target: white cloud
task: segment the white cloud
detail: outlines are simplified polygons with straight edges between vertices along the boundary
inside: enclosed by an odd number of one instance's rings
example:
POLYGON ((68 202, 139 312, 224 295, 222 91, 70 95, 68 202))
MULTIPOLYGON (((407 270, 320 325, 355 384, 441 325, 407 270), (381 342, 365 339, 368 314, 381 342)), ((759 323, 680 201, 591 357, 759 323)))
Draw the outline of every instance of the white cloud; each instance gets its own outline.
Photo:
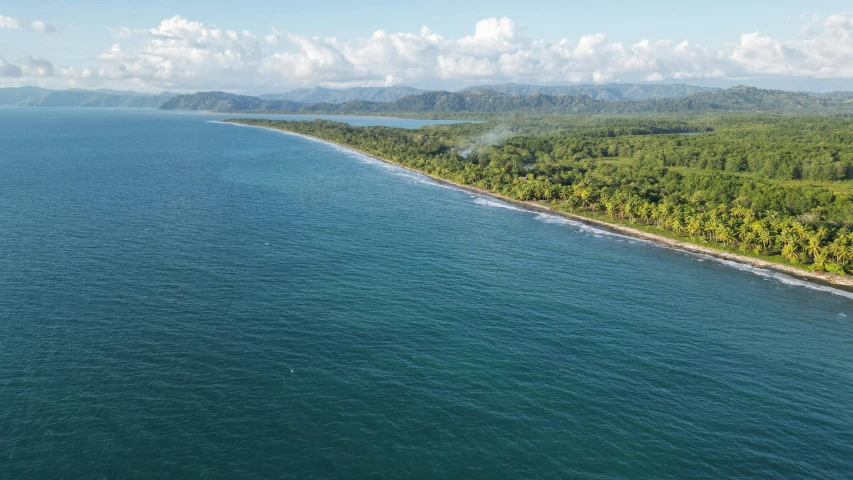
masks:
POLYGON ((59 30, 53 26, 46 24, 45 22, 36 20, 31 23, 31 28, 36 31, 40 33, 49 34, 58 34, 59 30))
POLYGON ((261 60, 258 70, 259 75, 268 77, 274 81, 279 79, 285 82, 289 80, 337 83, 358 80, 368 80, 372 79, 369 72, 360 70, 340 51, 330 44, 314 38, 288 34, 288 40, 298 48, 298 53, 276 53, 265 57, 261 60))
POLYGON ((21 68, 13 64, 11 64, 4 58, 0 56, 0 78, 12 78, 21 77, 23 74, 21 68))
MULTIPOLYGON (((101 85, 156 90, 160 89, 191 90, 218 89, 252 91, 319 84, 333 86, 414 84, 424 86, 516 81, 533 83, 626 82, 781 76, 819 78, 853 78, 853 15, 838 14, 811 21, 800 30, 797 41, 783 41, 756 33, 746 33, 722 47, 711 47, 670 39, 642 39, 629 45, 609 40, 607 33, 599 32, 552 42, 525 37, 522 27, 509 18, 488 18, 475 23, 472 34, 455 38, 443 37, 425 26, 417 33, 378 30, 367 36, 350 40, 306 36, 274 29, 260 35, 238 28, 226 29, 177 16, 165 19, 152 29, 110 28, 117 42, 103 52, 93 64, 38 69, 31 60, 19 61, 22 76, 40 76, 46 71, 75 85, 101 85)), ((0 25, 11 25, 9 17, 0 17, 0 25)))
POLYGON ((468 78, 477 79, 486 79, 494 76, 499 72, 500 64, 494 64, 489 58, 469 56, 450 56, 440 55, 438 58, 438 67, 437 72, 439 77, 445 79, 464 79, 468 78))
POLYGON ((742 35, 739 43, 732 45, 733 50, 731 58, 740 64, 749 72, 805 77, 828 78, 853 78, 853 15, 845 13, 828 16, 822 23, 813 21, 801 30, 803 37, 800 41, 782 42, 769 37, 763 37, 757 32, 742 35))
POLYGON ((17 59, 17 63, 21 68, 23 75, 27 76, 44 77, 49 77, 54 75, 54 66, 47 60, 38 58, 34 58, 31 56, 27 56, 17 59))
POLYGON ((193 89, 219 87, 235 88, 239 80, 249 87, 258 73, 261 57, 258 40, 249 31, 224 30, 177 16, 164 20, 156 27, 146 30, 123 28, 109 29, 117 39, 131 38, 144 41, 141 48, 125 51, 118 42, 101 54, 97 65, 83 68, 69 67, 60 71, 60 75, 69 76, 77 85, 98 83, 125 84, 129 83, 135 87, 152 89, 161 88, 193 89))
POLYGON ((20 29, 20 24, 18 20, 12 17, 0 15, 0 29, 6 28, 7 29, 20 29))
POLYGON ((457 41, 458 46, 470 52, 480 52, 484 53, 495 52, 507 52, 518 48, 517 29, 515 22, 506 17, 500 19, 494 18, 485 19, 478 22, 475 26, 475 32, 473 36, 467 36, 457 41))

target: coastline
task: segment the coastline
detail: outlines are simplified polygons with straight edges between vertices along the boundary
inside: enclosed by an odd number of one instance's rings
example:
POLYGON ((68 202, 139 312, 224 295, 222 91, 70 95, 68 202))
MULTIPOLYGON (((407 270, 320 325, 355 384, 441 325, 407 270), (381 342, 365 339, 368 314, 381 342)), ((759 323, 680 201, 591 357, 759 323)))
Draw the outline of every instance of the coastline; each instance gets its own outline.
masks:
POLYGON ((844 277, 826 272, 817 272, 801 269, 794 266, 745 256, 675 239, 629 227, 555 209, 533 201, 519 201, 488 190, 458 183, 434 176, 419 170, 393 162, 361 150, 320 138, 281 129, 222 121, 211 122, 254 128, 259 128, 301 137, 310 140, 324 143, 355 152, 370 158, 429 178, 439 183, 453 186, 462 190, 490 197, 527 210, 559 216, 591 226, 599 227, 622 235, 647 241, 674 249, 712 257, 779 273, 820 285, 829 286, 853 293, 853 277, 844 277))

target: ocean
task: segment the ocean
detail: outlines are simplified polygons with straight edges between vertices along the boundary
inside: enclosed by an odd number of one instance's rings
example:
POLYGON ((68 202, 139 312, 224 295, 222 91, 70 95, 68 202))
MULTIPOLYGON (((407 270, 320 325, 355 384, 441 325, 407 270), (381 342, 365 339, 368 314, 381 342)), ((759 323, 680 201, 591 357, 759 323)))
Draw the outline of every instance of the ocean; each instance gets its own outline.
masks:
MULTIPOLYGON (((444 185, 336 146, 268 130, 213 123, 225 116, 137 110, 0 108, 0 478, 599 478, 852 478, 853 469, 853 294, 766 271, 665 248, 444 185)), ((432 122, 364 117, 345 121, 413 128, 432 122)))

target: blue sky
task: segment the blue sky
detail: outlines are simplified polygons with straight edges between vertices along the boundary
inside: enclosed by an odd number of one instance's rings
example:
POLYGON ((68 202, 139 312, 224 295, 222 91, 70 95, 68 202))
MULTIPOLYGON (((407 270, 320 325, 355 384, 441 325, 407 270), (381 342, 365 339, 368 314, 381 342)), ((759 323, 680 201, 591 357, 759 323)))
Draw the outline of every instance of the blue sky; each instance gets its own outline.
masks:
POLYGON ((427 2, 361 1, 286 2, 164 1, 127 2, 30 0, 26 2, 0 2, 0 86, 29 85, 128 88, 150 91, 219 88, 253 93, 313 85, 341 86, 407 84, 425 87, 457 88, 468 84, 513 81, 547 84, 626 82, 671 82, 702 84, 754 83, 793 88, 838 89, 850 83, 853 28, 844 13, 853 6, 844 2, 743 1, 689 2, 662 1, 560 2, 479 1, 473 2, 438 0, 427 2))

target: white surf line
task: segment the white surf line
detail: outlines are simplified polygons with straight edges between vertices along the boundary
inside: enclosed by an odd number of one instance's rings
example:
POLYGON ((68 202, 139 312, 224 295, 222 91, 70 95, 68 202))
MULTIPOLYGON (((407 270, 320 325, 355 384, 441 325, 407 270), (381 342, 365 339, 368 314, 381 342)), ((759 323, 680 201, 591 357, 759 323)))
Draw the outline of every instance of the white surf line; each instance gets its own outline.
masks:
POLYGON ((533 214, 536 219, 545 223, 564 225, 572 227, 580 231, 596 234, 598 236, 604 236, 617 237, 624 240, 640 242, 657 246, 665 246, 652 241, 602 229, 570 218, 555 214, 538 211, 520 206, 516 206, 496 198, 482 196, 476 198, 473 202, 479 205, 490 207, 501 208, 533 214))
MULTIPOLYGON (((584 232, 623 239, 694 256, 701 259, 710 260, 737 270, 773 280, 786 285, 802 287, 853 299, 853 292, 795 277, 778 271, 756 267, 746 263, 738 262, 701 253, 677 248, 658 242, 610 231, 559 215, 513 205, 498 198, 474 191, 475 203, 482 206, 512 210, 534 214, 536 218, 546 223, 552 223, 570 226, 584 232)), ((387 170, 405 173, 413 179, 416 175, 425 184, 437 186, 465 193, 473 193, 469 190, 450 184, 442 184, 428 176, 374 157, 336 143, 301 134, 262 126, 248 125, 212 120, 207 122, 268 130, 298 137, 330 146, 337 150, 348 154, 368 164, 380 166, 387 170)))
POLYGON ((609 231, 591 226, 575 220, 558 215, 539 212, 514 206, 496 199, 476 198, 475 203, 484 206, 526 212, 535 214, 537 219, 546 223, 558 224, 572 227, 583 232, 593 233, 597 236, 605 235, 669 250, 696 257, 701 260, 710 260, 722 265, 744 272, 750 273, 763 278, 777 281, 785 285, 801 287, 833 294, 848 298, 853 300, 853 292, 848 291, 798 278, 784 273, 747 264, 696 252, 675 248, 668 245, 644 239, 609 231))
POLYGON ((407 178, 416 181, 416 183, 449 189, 461 192, 468 192, 464 189, 450 184, 441 183, 426 175, 373 157, 369 155, 333 142, 298 133, 267 127, 255 125, 246 125, 216 120, 211 120, 205 123, 212 123, 267 130, 287 135, 295 136, 331 147, 335 150, 357 159, 363 163, 376 166, 388 170, 393 171, 392 175, 407 178))
POLYGON ((848 291, 798 278, 778 271, 757 267, 747 264, 703 254, 696 252, 685 252, 704 260, 710 260, 734 269, 750 273, 764 278, 773 280, 789 286, 796 286, 838 295, 849 299, 853 299, 853 292, 848 291))
POLYGON ((534 213, 529 210, 514 206, 510 204, 501 201, 497 199, 493 199, 484 197, 475 197, 474 203, 483 206, 498 208, 523 212, 530 213, 534 213))

